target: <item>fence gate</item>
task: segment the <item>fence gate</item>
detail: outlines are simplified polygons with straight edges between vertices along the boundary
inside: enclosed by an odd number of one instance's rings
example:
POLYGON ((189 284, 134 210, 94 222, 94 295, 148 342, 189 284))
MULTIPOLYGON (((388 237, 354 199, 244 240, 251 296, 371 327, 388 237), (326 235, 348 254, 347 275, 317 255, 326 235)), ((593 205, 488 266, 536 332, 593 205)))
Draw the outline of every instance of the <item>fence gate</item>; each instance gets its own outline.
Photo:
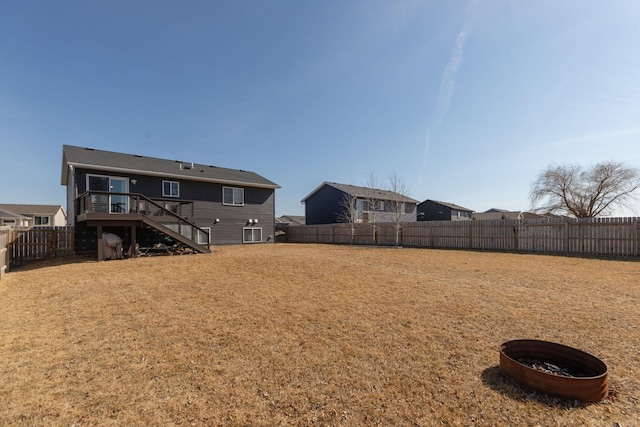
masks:
POLYGON ((34 261, 56 258, 66 256, 70 256, 74 254, 74 227, 31 227, 27 228, 16 228, 8 230, 6 248, 7 268, 16 267, 34 261))

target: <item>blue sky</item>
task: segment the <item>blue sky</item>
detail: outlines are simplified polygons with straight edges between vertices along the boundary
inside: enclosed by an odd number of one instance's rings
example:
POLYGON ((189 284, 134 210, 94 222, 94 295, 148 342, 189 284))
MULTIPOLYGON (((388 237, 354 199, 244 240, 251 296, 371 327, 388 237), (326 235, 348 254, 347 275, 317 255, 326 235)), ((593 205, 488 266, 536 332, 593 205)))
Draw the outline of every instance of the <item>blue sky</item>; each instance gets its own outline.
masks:
POLYGON ((305 213, 301 200, 325 180, 363 186, 372 172, 383 186, 394 171, 404 179, 412 198, 452 202, 480 212, 492 208, 527 210, 530 184, 550 164, 578 163, 587 166, 606 160, 625 161, 629 166, 640 167, 640 2, 587 0, 399 1, 388 0, 302 1, 22 1, 4 1, 0 7, 0 178, 4 203, 65 204, 64 187, 60 185, 61 149, 66 144, 251 170, 283 186, 276 193, 276 215, 305 213))

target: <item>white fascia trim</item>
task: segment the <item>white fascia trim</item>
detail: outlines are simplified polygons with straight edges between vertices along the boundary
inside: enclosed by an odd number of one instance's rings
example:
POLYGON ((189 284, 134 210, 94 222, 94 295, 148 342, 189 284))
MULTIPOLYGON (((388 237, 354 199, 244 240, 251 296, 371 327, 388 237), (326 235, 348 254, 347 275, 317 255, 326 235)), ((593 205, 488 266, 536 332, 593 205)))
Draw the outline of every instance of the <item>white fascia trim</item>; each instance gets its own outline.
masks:
POLYGON ((138 170, 95 165, 91 164, 69 163, 69 165, 78 168, 128 174, 134 174, 178 179, 213 183, 228 184, 240 186, 273 189, 282 188, 278 185, 261 184, 237 181, 229 180, 224 180, 209 178, 201 178, 182 175, 178 174, 164 173, 159 172, 138 170))

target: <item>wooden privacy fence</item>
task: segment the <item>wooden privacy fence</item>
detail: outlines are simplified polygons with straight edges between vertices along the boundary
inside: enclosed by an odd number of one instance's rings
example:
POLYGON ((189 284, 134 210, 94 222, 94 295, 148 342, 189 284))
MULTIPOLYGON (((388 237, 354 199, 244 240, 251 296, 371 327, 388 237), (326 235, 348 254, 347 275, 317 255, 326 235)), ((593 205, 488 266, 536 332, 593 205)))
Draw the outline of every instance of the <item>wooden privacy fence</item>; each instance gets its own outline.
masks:
POLYGON ((34 261, 74 255, 74 227, 29 227, 27 228, 13 228, 6 230, 0 231, 0 263, 4 264, 4 270, 34 261), (2 253, 4 248, 4 263, 2 253))
POLYGON ((606 218, 572 219, 563 218, 520 220, 434 221, 402 223, 399 229, 393 224, 387 223, 369 224, 333 224, 324 225, 290 226, 287 230, 287 241, 294 243, 314 243, 376 245, 396 245, 396 231, 398 231, 398 245, 408 247, 444 248, 524 252, 535 252, 611 256, 640 256, 640 218, 630 217, 628 218, 606 218))

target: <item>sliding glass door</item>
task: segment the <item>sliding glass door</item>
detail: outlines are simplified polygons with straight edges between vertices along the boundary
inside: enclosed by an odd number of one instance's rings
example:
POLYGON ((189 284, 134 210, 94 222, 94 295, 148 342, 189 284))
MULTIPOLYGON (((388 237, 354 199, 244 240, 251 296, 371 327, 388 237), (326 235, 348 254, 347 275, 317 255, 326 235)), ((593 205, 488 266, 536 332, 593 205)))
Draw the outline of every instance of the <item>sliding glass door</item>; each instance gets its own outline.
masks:
MULTIPOLYGON (((128 213, 128 196, 124 194, 103 194, 97 193, 91 195, 91 200, 93 212, 114 213, 128 213)), ((128 193, 128 179, 124 178, 104 176, 94 175, 88 175, 87 180, 87 187, 88 191, 98 191, 108 193, 128 193)))

